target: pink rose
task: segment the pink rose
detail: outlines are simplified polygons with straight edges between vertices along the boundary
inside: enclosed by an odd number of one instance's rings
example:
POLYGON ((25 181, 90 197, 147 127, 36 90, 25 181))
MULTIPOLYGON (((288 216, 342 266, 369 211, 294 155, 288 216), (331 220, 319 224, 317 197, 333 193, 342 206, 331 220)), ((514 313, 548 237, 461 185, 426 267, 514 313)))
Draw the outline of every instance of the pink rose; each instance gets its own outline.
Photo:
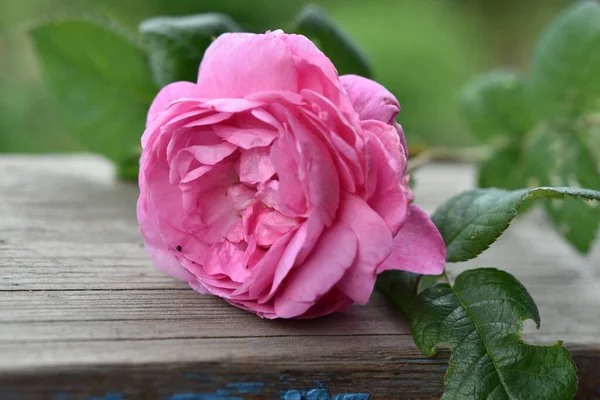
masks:
POLYGON ((306 38, 277 31, 264 34, 222 34, 208 49, 200 66, 197 83, 177 82, 162 88, 150 108, 142 141, 143 153, 140 161, 138 219, 148 253, 160 270, 188 282, 197 292, 219 296, 236 306, 266 318, 312 318, 346 308, 353 303, 365 304, 373 290, 377 274, 385 270, 396 269, 436 275, 444 269, 445 249, 439 233, 426 214, 411 203, 412 197, 405 174, 407 157, 404 134, 395 120, 400 104, 384 87, 370 80, 350 75, 339 77, 331 61, 306 38))

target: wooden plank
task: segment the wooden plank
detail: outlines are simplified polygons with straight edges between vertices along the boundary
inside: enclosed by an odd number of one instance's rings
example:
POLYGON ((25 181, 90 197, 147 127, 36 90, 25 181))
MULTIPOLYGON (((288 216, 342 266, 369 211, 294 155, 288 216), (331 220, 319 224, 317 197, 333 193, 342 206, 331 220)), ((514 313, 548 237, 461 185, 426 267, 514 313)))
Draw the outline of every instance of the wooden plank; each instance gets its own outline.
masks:
POLYGON ((218 298, 200 296, 189 290, 177 290, 161 291, 138 290, 128 291, 5 292, 0 307, 0 320, 3 324, 0 333, 0 342, 22 341, 140 339, 177 337, 192 338, 238 337, 303 336, 320 335, 329 336, 352 333, 358 335, 373 335, 410 334, 406 325, 381 295, 376 294, 367 307, 356 307, 351 310, 320 319, 317 324, 309 321, 279 320, 269 322, 224 303, 218 298), (232 336, 232 324, 244 327, 243 331, 238 331, 232 336))
MULTIPOLYGON (((268 348, 268 354, 278 354, 274 360, 260 353, 241 361, 184 362, 192 351, 209 354, 211 350, 211 343, 201 347, 193 346, 199 343, 176 343, 181 350, 185 344, 194 345, 187 351, 178 352, 175 356, 180 356, 175 364, 147 364, 142 368, 128 366, 127 362, 100 370, 95 362, 93 368, 80 367, 58 373, 52 370, 42 375, 36 373, 35 389, 31 389, 31 378, 24 375, 13 376, 4 386, 3 399, 10 399, 7 394, 18 392, 25 398, 58 398, 56 387, 61 388, 59 394, 68 393, 68 398, 89 398, 93 396, 109 400, 107 395, 111 394, 110 399, 231 400, 287 399, 292 400, 300 397, 282 397, 283 393, 296 389, 319 388, 325 387, 329 393, 369 393, 372 399, 400 399, 405 398, 432 399, 440 397, 440 382, 446 367, 447 359, 442 357, 424 359, 417 354, 398 357, 396 341, 383 341, 378 361, 357 361, 357 357, 371 358, 367 352, 360 351, 360 346, 368 346, 368 342, 358 339, 355 346, 341 349, 338 342, 314 340, 319 347, 315 348, 299 346, 292 340, 258 346, 258 350, 268 348), (321 344, 334 346, 338 351, 321 347, 321 344), (280 349, 282 353, 272 352, 271 348, 280 349)), ((141 345, 137 342, 132 344, 126 343, 121 348, 141 352, 154 351, 154 344, 141 345)), ((224 344, 245 352, 253 347, 245 342, 234 343, 230 340, 223 343, 218 343, 219 355, 224 344)), ((85 350, 79 356, 86 356, 85 350)), ((159 346, 158 351, 165 350, 159 346)))
MULTIPOLYGON (((23 341, 79 340, 155 338, 160 339, 172 337, 195 338, 230 336, 231 321, 245 328, 237 336, 326 335, 352 334, 370 335, 409 334, 409 330, 382 296, 376 293, 367 307, 355 307, 351 310, 321 319, 317 324, 306 321, 276 321, 267 323, 252 315, 225 304, 217 298, 199 296, 190 290, 152 291, 148 290, 120 291, 64 291, 4 292, 0 304, 0 342, 23 341)), ((598 313, 600 285, 586 282, 580 284, 530 285, 530 290, 535 293, 537 302, 542 305, 543 330, 534 332, 533 325, 526 332, 527 339, 533 342, 548 344, 560 339, 568 343, 598 345, 598 321, 591 318, 598 313), (571 298, 567 305, 563 298, 571 298)))
MULTIPOLYGON (((439 398, 447 354, 443 351, 433 359, 422 357, 414 345, 405 321, 376 293, 368 305, 314 321, 264 321, 214 298, 201 296, 156 270, 145 255, 135 219, 136 185, 113 181, 111 165, 98 158, 86 156, 58 157, 13 157, 0 157, 0 398, 61 398, 65 400, 113 395, 128 399, 163 398, 182 400, 185 393, 212 398, 275 399, 287 390, 326 387, 332 394, 366 392, 374 398, 439 398)), ((579 365, 582 397, 593 394, 600 385, 600 338, 596 335, 600 324, 600 245, 587 258, 576 253, 560 239, 540 212, 519 220, 490 250, 474 261, 450 266, 450 273, 454 276, 464 269, 477 266, 495 266, 510 271, 523 280, 538 303, 542 317, 542 330, 526 326, 526 339, 538 343, 553 343, 559 339, 565 340, 579 365)), ((452 195, 472 186, 474 169, 463 165, 439 164, 424 168, 418 175, 417 202, 429 212, 452 195)))

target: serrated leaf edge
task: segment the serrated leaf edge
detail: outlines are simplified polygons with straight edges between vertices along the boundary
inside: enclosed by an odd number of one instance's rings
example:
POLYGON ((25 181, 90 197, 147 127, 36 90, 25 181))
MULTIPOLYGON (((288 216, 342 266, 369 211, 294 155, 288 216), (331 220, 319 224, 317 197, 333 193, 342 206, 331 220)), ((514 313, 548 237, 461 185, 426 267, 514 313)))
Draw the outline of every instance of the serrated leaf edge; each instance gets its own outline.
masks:
MULTIPOLYGON (((540 187, 531 189, 523 189, 512 191, 497 188, 477 189, 463 192, 453 197, 446 202, 449 203, 458 198, 465 195, 488 191, 492 190, 505 193, 507 195, 513 194, 517 195, 520 191, 524 193, 516 198, 516 207, 512 207, 508 211, 509 219, 503 228, 495 235, 490 235, 492 241, 488 244, 477 254, 471 257, 458 259, 448 258, 446 262, 460 262, 469 260, 474 258, 489 248, 508 228, 523 206, 526 201, 533 200, 539 198, 563 198, 567 197, 580 198, 590 201, 600 201, 600 191, 588 189, 574 189, 567 187, 540 187)), ((459 236, 462 232, 480 218, 491 214, 491 212, 477 215, 464 224, 464 226, 452 235, 445 243, 447 247, 450 247, 455 238, 459 236)), ((435 212, 432 218, 435 222, 435 212)))
MULTIPOLYGON (((442 283, 437 283, 417 295, 411 302, 411 304, 426 291, 444 287, 450 289, 449 295, 454 295, 461 305, 448 314, 450 315, 459 307, 463 308, 472 322, 475 330, 467 335, 464 340, 470 336, 473 332, 477 332, 478 337, 485 347, 485 351, 484 355, 488 356, 493 365, 495 374, 496 373, 506 394, 510 394, 510 392, 499 371, 500 371, 488 346, 477 326, 474 322, 474 319, 468 308, 460 297, 456 293, 453 289, 454 284, 442 283)), ((576 371, 577 367, 573 361, 570 353, 563 345, 563 340, 558 340, 554 345, 534 345, 526 343, 523 336, 524 324, 527 320, 533 320, 536 324, 536 329, 540 329, 541 320, 537 306, 529 293, 522 283, 511 274, 495 268, 480 268, 466 271, 462 273, 471 273, 482 270, 493 270, 505 273, 511 276, 519 285, 530 299, 536 310, 537 320, 533 318, 520 318, 519 336, 520 342, 525 345, 543 348, 556 348, 567 356, 576 371)), ((438 348, 446 346, 450 349, 450 356, 448 362, 448 367, 444 376, 444 388, 447 389, 446 382, 446 377, 451 369, 456 366, 452 362, 452 357, 454 353, 454 348, 459 347, 462 342, 452 348, 448 342, 435 340, 437 341, 426 349, 418 344, 420 343, 415 343, 421 352, 426 356, 430 357, 436 354, 438 348)), ((411 332, 414 338, 416 336, 411 323, 411 332)), ((408 318, 411 319, 410 312, 410 304, 407 308, 409 311, 408 318)), ((540 189, 548 189, 546 188, 537 188, 540 189)), ((490 282, 484 283, 489 284, 490 282)))

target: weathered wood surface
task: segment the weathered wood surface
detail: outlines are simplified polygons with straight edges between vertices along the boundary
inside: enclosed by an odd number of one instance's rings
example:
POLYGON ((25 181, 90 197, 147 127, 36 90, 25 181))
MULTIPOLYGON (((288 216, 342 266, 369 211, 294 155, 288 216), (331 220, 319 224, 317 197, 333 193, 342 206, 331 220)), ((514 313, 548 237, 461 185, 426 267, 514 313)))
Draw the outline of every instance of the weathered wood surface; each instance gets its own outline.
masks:
MULTIPOLYGON (((406 324, 380 295, 375 294, 369 305, 314 321, 265 321, 227 305, 218 299, 201 296, 156 270, 145 255, 135 219, 136 185, 114 181, 109 164, 95 157, 38 157, 0 156, 0 399, 50 398, 68 400, 81 398, 122 399, 275 399, 285 395, 294 400, 291 390, 325 387, 331 393, 369 393, 372 399, 438 398, 448 355, 444 352, 433 358, 424 358, 415 347, 406 324)), ((600 397, 600 244, 586 257, 580 256, 562 241, 540 213, 534 213, 519 221, 487 252, 473 262, 450 266, 451 274, 472 266, 494 266, 510 271, 523 280, 540 307, 542 326, 536 333, 529 324, 524 337, 531 342, 551 344, 562 338, 574 355, 580 371, 580 398, 600 397)), ((418 175, 417 202, 429 212, 452 195, 472 186, 474 170, 467 166, 440 164, 424 168, 418 175)))

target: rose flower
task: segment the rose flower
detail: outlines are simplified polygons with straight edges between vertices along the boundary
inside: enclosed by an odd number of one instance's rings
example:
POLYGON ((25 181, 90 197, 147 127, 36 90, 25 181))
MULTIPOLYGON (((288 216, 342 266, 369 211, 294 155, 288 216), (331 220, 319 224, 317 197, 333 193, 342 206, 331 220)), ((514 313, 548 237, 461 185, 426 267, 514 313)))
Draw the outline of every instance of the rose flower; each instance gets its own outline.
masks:
POLYGON ((345 309, 354 303, 366 304, 373 290, 377 274, 390 269, 438 275, 444 267, 445 247, 439 232, 425 213, 411 203, 413 199, 406 174, 407 152, 403 131, 395 120, 401 106, 392 94, 376 82, 354 75, 339 76, 331 61, 305 37, 276 31, 263 34, 234 33, 221 35, 208 48, 201 63, 197 82, 175 82, 163 88, 151 104, 142 141, 139 181, 141 191, 136 212, 147 250, 155 265, 172 276, 185 280, 198 293, 218 296, 236 306, 265 318, 312 318, 345 309))

